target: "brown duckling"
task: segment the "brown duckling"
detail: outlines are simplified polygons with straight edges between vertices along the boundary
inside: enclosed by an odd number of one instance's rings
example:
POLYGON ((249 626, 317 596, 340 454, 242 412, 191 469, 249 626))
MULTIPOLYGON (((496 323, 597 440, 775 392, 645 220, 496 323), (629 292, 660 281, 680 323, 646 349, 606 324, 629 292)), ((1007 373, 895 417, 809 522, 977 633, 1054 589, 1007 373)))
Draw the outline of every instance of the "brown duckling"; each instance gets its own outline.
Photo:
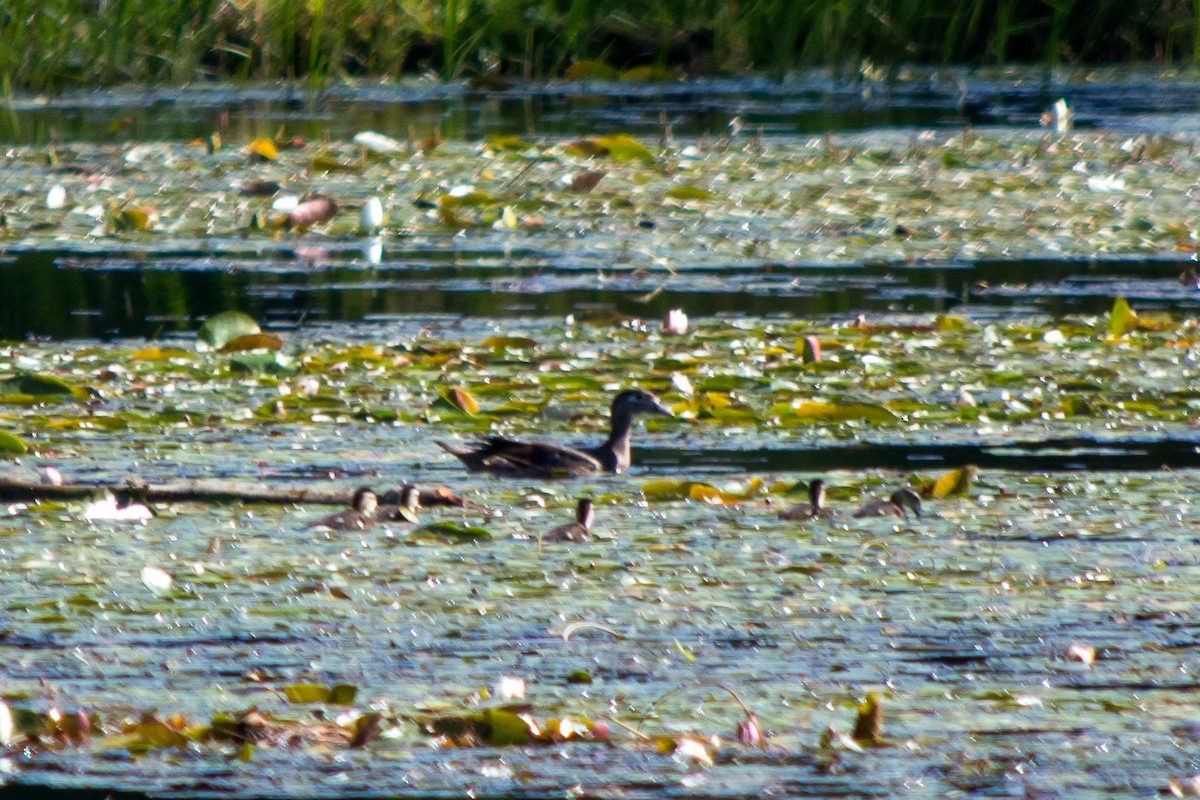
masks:
POLYGON ((438 445, 459 459, 471 471, 485 471, 508 477, 535 477, 539 478, 572 477, 601 471, 622 473, 631 465, 630 442, 634 416, 640 412, 671 416, 671 412, 661 404, 653 394, 639 389, 622 391, 612 401, 610 435, 604 443, 594 447, 576 448, 542 442, 524 442, 503 437, 488 437, 472 448, 439 441, 438 445))
POLYGON ((854 512, 853 517, 857 518, 890 516, 907 518, 910 510, 916 518, 921 516, 921 500, 916 491, 908 487, 903 487, 892 493, 888 500, 877 500, 868 502, 854 512))
POLYGON ((782 510, 779 514, 779 519, 790 521, 816 519, 829 519, 833 513, 825 507, 826 494, 825 483, 822 479, 815 479, 808 484, 808 492, 809 502, 795 505, 790 508, 782 510))
MULTIPOLYGON (((404 522, 415 523, 419 522, 418 511, 420 504, 420 491, 414 485, 404 485, 399 491, 397 502, 385 502, 379 505, 374 514, 374 519, 379 522, 404 522)), ((382 497, 385 501, 390 499, 394 492, 389 492, 382 497)))
POLYGON ((591 531, 594 520, 594 508, 592 499, 585 498, 578 501, 575 522, 559 526, 548 532, 542 537, 542 541, 549 542, 581 542, 588 541, 591 537, 591 531))
POLYGON ((378 500, 375 492, 368 487, 361 487, 354 493, 350 508, 327 516, 306 526, 306 529, 313 528, 325 528, 334 530, 359 531, 373 529, 375 522, 375 516, 378 506, 378 500))

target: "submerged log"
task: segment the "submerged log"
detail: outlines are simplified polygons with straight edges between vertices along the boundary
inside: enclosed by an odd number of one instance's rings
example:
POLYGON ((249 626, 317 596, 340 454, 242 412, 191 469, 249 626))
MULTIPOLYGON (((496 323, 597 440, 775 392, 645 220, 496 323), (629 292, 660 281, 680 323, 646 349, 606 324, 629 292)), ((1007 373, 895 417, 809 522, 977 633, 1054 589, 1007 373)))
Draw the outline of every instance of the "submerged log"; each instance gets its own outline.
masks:
MULTIPOLYGON (((180 480, 154 484, 132 478, 123 484, 47 484, 0 476, 0 502, 25 502, 45 499, 65 501, 90 498, 100 492, 109 491, 115 494, 130 496, 150 503, 199 502, 219 503, 234 502, 284 504, 349 505, 355 488, 296 486, 211 479, 180 480)), ((465 501, 446 488, 440 487, 420 489, 420 502, 423 507, 465 505, 465 501)), ((381 499, 390 503, 389 494, 381 491, 381 499)))

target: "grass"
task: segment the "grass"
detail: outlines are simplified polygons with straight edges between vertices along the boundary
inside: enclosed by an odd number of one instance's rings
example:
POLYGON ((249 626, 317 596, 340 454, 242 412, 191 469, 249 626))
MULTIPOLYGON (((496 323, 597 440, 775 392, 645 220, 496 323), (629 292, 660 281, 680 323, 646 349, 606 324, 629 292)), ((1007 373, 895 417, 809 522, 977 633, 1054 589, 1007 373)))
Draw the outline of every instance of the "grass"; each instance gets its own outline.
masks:
POLYGON ((864 58, 878 65, 904 62, 1001 64, 1012 62, 1056 64, 1152 60, 1194 65, 1200 57, 1200 0, 965 0, 943 3, 915 0, 713 0, 261 0, 200 0, 184 3, 155 0, 9 0, 0 6, 0 86, 10 91, 44 91, 136 81, 175 84, 211 79, 304 79, 312 85, 356 77, 394 78, 407 73, 435 73, 447 79, 493 71, 535 78, 554 78, 575 60, 600 60, 620 69, 652 64, 688 74, 723 74, 756 71, 780 73, 799 67, 856 68, 864 58))

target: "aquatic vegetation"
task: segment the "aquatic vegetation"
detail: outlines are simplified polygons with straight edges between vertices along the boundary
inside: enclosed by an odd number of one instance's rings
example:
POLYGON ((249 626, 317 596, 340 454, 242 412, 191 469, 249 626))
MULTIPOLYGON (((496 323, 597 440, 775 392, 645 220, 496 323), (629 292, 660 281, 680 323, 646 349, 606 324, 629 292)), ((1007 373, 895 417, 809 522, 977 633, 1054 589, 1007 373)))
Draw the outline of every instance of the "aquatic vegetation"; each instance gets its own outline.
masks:
MULTIPOLYGON (((1151 305, 1106 283, 1097 313, 1061 315, 968 303, 948 314, 791 305, 775 315, 698 313, 702 294, 795 282, 803 265, 884 264, 865 278, 889 289, 885 272, 974 257, 1189 253, 1195 246, 1191 139, 1035 132, 640 145, 651 158, 567 152, 568 142, 536 141, 513 148, 448 141, 425 154, 338 140, 321 145, 327 171, 304 144, 252 162, 238 143, 142 143, 119 148, 58 144, 54 157, 84 170, 55 170, 42 147, 13 147, 4 168, 5 247, 102 249, 108 291, 121 271, 156 265, 138 278, 160 323, 151 340, 37 339, 0 346, 0 441, 6 476, 54 466, 70 485, 222 479, 261 491, 450 484, 464 499, 424 510, 421 522, 317 533, 303 530, 329 496, 292 503, 155 501, 153 520, 89 520, 82 497, 11 498, 0 518, 0 774, 6 780, 182 792, 349 794, 397 787, 440 794, 670 793, 712 797, 757 790, 883 795, 918 782, 932 793, 1012 791, 1099 796, 1164 788, 1163 760, 1190 725, 1185 630, 1192 615, 1196 382, 1200 335, 1175 275, 1153 278, 1176 293, 1151 305), (453 279, 547 281, 568 270, 592 289, 544 314, 449 314, 439 305, 389 315, 378 294, 337 322, 245 315, 226 275, 247 268, 329 275, 348 267, 363 298, 377 292, 375 264, 360 252, 362 211, 374 197, 392 208, 379 233, 382 248, 418 246, 443 258, 453 279), (434 440, 505 436, 593 442, 606 429, 608 401, 629 385, 653 391, 674 414, 641 418, 631 476, 504 480, 465 472, 434 440), (538 536, 569 518, 579 497, 594 498, 601 523, 570 546, 538 546, 538 536), (921 516, 857 520, 853 509, 901 486, 922 494, 921 516), (139 228, 108 225, 110 203, 152 197, 158 222, 139 228), (820 519, 780 519, 816 475, 827 481, 820 519), (337 210, 289 228, 276 218, 301 208, 305 191, 332 198, 337 210), (630 290, 624 309, 595 309, 595 290, 621 280, 630 290), (571 191, 562 176, 603 165, 604 176, 587 191, 571 191), (61 209, 44 202, 55 185, 65 190, 61 209), (274 208, 284 183, 297 204, 274 208), (197 273, 208 292, 180 290, 197 273)), ((1016 279, 972 288, 981 299, 1029 293, 1016 279)), ((346 284, 322 289, 346 304, 346 284)), ((60 269, 91 269, 81 256, 60 269)))
POLYGON ((434 71, 447 80, 470 75, 477 90, 502 89, 513 78, 641 82, 674 80, 682 73, 715 74, 752 69, 781 72, 803 65, 820 65, 877 80, 898 62, 1013 63, 1195 61, 1197 52, 1192 5, 1106 0, 1090 3, 1009 0, 992 4, 965 0, 935 5, 908 2, 853 0, 832 4, 762 0, 734 5, 718 2, 634 4, 624 0, 513 3, 494 0, 375 2, 368 0, 259 0, 166 4, 144 0, 113 0, 99 5, 59 0, 11 0, 0 12, 0 88, 42 91, 69 86, 109 85, 132 80, 183 84, 209 78, 287 79, 315 87, 330 82, 385 78, 434 71))

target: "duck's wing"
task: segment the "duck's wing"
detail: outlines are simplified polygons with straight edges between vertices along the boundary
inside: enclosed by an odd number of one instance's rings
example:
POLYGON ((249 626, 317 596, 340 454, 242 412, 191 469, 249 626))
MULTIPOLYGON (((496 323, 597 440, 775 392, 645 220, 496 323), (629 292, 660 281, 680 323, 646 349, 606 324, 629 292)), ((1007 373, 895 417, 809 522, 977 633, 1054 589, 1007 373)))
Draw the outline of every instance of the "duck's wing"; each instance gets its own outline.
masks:
POLYGON ((325 517, 307 525, 304 529, 322 528, 333 530, 367 530, 374 526, 373 520, 354 510, 346 510, 325 517))
POLYGON ((893 516, 902 516, 902 512, 895 504, 888 500, 876 500, 867 503, 854 512, 852 516, 856 518, 880 517, 893 516))
POLYGON ((502 475, 541 477, 567 477, 601 471, 603 467, 600 461, 587 453, 577 449, 548 443, 524 442, 504 437, 489 437, 471 449, 439 442, 442 447, 457 457, 473 471, 488 471, 502 475))
POLYGON ((583 542, 590 539, 590 532, 583 526, 576 522, 563 525, 555 528, 547 533, 542 537, 542 541, 547 542, 583 542))
POLYGON ((388 522, 407 522, 415 524, 419 522, 419 518, 416 512, 402 505, 389 503, 378 506, 374 516, 377 521, 388 522))
POLYGON ((783 510, 778 515, 780 520, 790 521, 801 520, 809 520, 816 516, 815 511, 812 505, 808 503, 801 503, 783 510))

